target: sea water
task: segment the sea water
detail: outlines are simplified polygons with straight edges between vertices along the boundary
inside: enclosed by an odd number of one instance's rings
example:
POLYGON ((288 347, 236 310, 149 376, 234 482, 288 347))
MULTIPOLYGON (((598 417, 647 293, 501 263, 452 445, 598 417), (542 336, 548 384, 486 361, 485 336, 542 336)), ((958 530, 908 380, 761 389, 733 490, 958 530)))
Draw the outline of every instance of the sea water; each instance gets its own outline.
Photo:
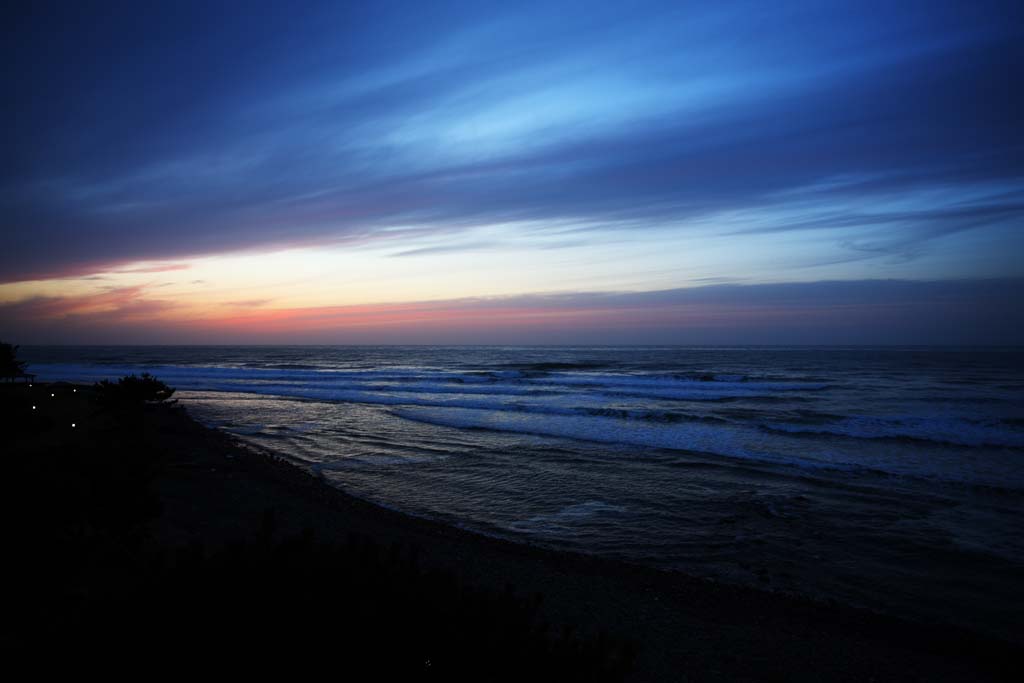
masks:
POLYGON ((21 351, 41 380, 93 381, 146 371, 171 384, 194 418, 281 454, 352 494, 392 508, 501 537, 844 602, 906 616, 955 622, 1008 636, 1024 607, 1024 349, 737 347, 27 347, 21 351))

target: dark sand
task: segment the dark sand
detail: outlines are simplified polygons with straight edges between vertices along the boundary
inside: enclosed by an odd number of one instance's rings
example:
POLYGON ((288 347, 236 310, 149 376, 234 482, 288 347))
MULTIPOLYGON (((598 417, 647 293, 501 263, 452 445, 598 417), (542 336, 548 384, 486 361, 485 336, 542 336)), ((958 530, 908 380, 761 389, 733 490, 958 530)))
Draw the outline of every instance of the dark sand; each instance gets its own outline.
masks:
MULTIPOLYGON (((510 583, 518 595, 543 594, 542 613, 555 633, 567 625, 587 635, 605 631, 612 637, 635 644, 638 654, 627 681, 737 680, 920 680, 934 681, 1017 680, 1021 663, 1019 647, 965 631, 907 622, 846 607, 643 568, 587 556, 557 552, 501 541, 383 509, 345 494, 268 453, 257 452, 228 435, 200 426, 181 408, 158 407, 139 414, 141 447, 163 454, 154 481, 162 510, 150 523, 151 544, 169 549, 200 543, 213 548, 256 533, 271 509, 277 533, 285 535, 311 529, 318 538, 342 542, 353 533, 418 549, 422 566, 453 571, 470 584, 502 591, 510 583)), ((53 448, 67 448, 97 425, 116 428, 116 423, 95 409, 88 389, 57 386, 57 398, 49 399, 50 389, 35 385, 32 401, 45 402, 49 427, 9 442, 8 458, 45 458, 53 448)), ((8 396, 21 397, 26 389, 3 387, 8 396)))

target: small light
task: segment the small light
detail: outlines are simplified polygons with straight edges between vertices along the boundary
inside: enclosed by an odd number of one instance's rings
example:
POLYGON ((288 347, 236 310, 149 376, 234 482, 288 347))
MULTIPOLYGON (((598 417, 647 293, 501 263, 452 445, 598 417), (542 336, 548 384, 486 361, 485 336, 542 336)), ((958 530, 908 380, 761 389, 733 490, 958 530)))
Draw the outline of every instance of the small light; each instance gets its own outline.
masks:
POLYGON ((73 393, 77 393, 77 389, 73 389, 73 393))
POLYGON ((76 427, 76 424, 75 423, 71 423, 71 427, 74 428, 76 427))
POLYGON ((36 406, 34 404, 32 407, 32 410, 36 410, 36 406))
POLYGON ((55 397, 55 394, 53 393, 51 393, 51 397, 55 397))

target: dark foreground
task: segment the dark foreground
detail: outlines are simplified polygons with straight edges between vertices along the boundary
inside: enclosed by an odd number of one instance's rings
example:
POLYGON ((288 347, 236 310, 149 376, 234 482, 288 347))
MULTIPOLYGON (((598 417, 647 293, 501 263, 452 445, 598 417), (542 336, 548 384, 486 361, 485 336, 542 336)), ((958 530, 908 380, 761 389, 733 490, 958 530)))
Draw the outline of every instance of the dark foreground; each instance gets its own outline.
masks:
POLYGON ((5 568, 2 646, 11 657, 30 656, 38 667, 74 663, 75 667, 129 668, 144 673, 219 664, 237 672, 286 666, 293 672, 324 670, 339 678, 394 677, 422 680, 851 680, 995 680, 1016 678, 1022 659, 1013 645, 952 629, 913 624, 856 610, 585 557, 506 543, 381 509, 348 496, 271 456, 243 448, 228 436, 199 426, 181 409, 168 406, 98 406, 90 388, 34 385, 2 388, 2 425, 6 459, 2 514, 5 568))

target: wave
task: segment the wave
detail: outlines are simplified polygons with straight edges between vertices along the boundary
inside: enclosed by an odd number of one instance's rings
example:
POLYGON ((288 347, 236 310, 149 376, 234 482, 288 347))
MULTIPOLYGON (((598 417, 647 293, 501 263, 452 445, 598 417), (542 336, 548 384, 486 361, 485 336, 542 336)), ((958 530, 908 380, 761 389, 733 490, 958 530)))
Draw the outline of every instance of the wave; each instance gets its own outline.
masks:
POLYGON ((394 465, 415 465, 436 462, 446 459, 448 455, 421 455, 423 454, 370 452, 350 454, 332 461, 311 463, 306 465, 312 473, 320 476, 330 472, 342 472, 354 468, 376 467, 394 465))
POLYGON ((262 365, 256 364, 250 365, 250 367, 275 369, 278 370, 314 370, 321 369, 319 366, 307 364, 293 363, 282 363, 280 364, 266 364, 262 365))
MULTIPOLYGON (((965 447, 1024 448, 1024 429, 1008 421, 918 417, 875 418, 851 415, 869 409, 876 393, 857 384, 853 393, 842 383, 787 380, 762 374, 721 373, 712 375, 586 371, 577 363, 565 370, 531 374, 520 369, 491 370, 401 366, 324 369, 304 363, 275 362, 277 366, 253 368, 219 365, 165 365, 142 368, 136 365, 40 364, 33 367, 40 379, 91 381, 147 370, 182 391, 232 392, 239 400, 261 395, 330 403, 348 403, 389 407, 396 416, 458 428, 474 428, 715 454, 719 456, 818 468, 879 470, 902 475, 923 473, 956 480, 975 464, 951 461, 931 462, 942 448, 912 448, 886 444, 871 446, 860 440, 883 439, 913 440, 965 447), (728 406, 721 401, 739 401, 728 406)), ((911 403, 918 394, 902 391, 880 395, 912 416, 920 410, 911 403)), ((988 461, 976 465, 990 479, 988 461)))
MULTIPOLYGON (((531 395, 425 393, 405 391, 386 392, 343 388, 269 384, 261 386, 255 391, 248 387, 247 392, 279 397, 388 406, 407 406, 468 409, 497 412, 520 412, 546 415, 587 416, 653 423, 675 423, 689 421, 711 423, 730 424, 729 420, 707 415, 701 415, 680 411, 638 407, 610 407, 605 396, 595 395, 529 394, 531 395)), ((218 389, 203 389, 214 391, 233 391, 228 384, 218 389)))
POLYGON ((559 384, 571 386, 601 386, 658 388, 687 387, 692 389, 713 390, 727 387, 734 388, 784 390, 815 390, 827 387, 828 383, 784 380, 751 380, 740 375, 717 375, 712 379, 681 375, 572 372, 553 373, 538 377, 526 375, 518 371, 499 372, 451 370, 431 368, 397 368, 385 370, 371 369, 331 369, 308 364, 263 364, 247 363, 240 366, 210 365, 165 365, 143 364, 99 365, 93 364, 42 363, 33 365, 39 375, 70 380, 77 378, 111 377, 144 371, 171 377, 214 377, 247 380, 269 379, 330 380, 339 378, 404 381, 442 381, 462 383, 478 383, 518 381, 534 384, 559 384))
POLYGON ((628 512, 625 506, 617 505, 598 500, 593 500, 566 506, 553 513, 536 515, 524 520, 512 522, 507 525, 509 529, 525 533, 535 533, 546 534, 572 530, 581 523, 599 516, 616 515, 628 512))
POLYGON ((627 446, 674 450, 811 470, 828 470, 875 475, 934 479, 963 484, 1020 488, 1024 472, 1016 460, 1008 461, 1004 458, 968 459, 949 454, 912 450, 897 455, 887 452, 868 452, 863 449, 833 448, 809 448, 797 442, 765 441, 754 426, 694 420, 659 423, 641 420, 610 419, 602 415, 472 410, 455 408, 403 407, 390 411, 397 417, 444 427, 517 433, 627 446))
POLYGON ((519 364, 510 364, 504 367, 514 368, 528 372, 544 372, 568 370, 588 370, 606 368, 613 364, 607 361, 583 361, 581 362, 542 362, 519 364))
POLYGON ((642 446, 707 453, 727 456, 778 461, 787 459, 767 452, 758 453, 742 446, 739 431, 696 421, 681 423, 652 425, 646 421, 616 420, 600 415, 497 411, 487 411, 452 408, 423 408, 394 408, 392 414, 405 419, 461 429, 482 429, 567 438, 604 443, 642 446))
MULTIPOLYGON (((42 382, 57 379, 87 381, 102 379, 112 379, 132 373, 149 372, 166 381, 197 382, 207 379, 216 379, 246 381, 300 381, 319 382, 346 378, 360 380, 418 381, 427 378, 445 376, 440 372, 417 369, 383 370, 337 370, 252 368, 223 366, 153 365, 149 366, 129 365, 33 364, 33 367, 42 382)), ((461 379, 459 375, 452 373, 450 379, 461 379)))
POLYGON ((1012 421, 990 420, 973 420, 961 418, 897 417, 891 418, 857 416, 843 418, 830 424, 767 423, 760 426, 768 431, 795 434, 838 436, 859 439, 905 439, 970 447, 999 447, 1024 448, 1024 431, 1014 427, 1012 421))
POLYGON ((728 379, 705 380, 671 375, 652 375, 577 373, 563 373, 530 380, 535 384, 556 384, 568 386, 591 387, 608 387, 630 389, 636 388, 648 390, 679 389, 687 391, 720 391, 726 389, 749 391, 753 390, 766 391, 816 391, 827 388, 830 384, 821 382, 771 381, 753 381, 745 379, 728 379))
MULTIPOLYGON (((389 370, 317 370, 296 366, 284 369, 207 366, 155 366, 143 368, 180 389, 246 392, 262 394, 275 393, 288 396, 376 403, 381 401, 358 398, 349 392, 393 394, 475 394, 499 396, 524 396, 546 394, 602 395, 605 401, 621 398, 633 398, 678 401, 716 401, 743 398, 767 398, 779 393, 819 391, 829 387, 823 383, 787 382, 758 382, 728 379, 705 381, 660 375, 611 375, 573 372, 531 377, 515 373, 499 375, 417 368, 389 370), (336 393, 324 393, 329 389, 336 393)), ((42 380, 57 378, 84 381, 112 378, 144 369, 133 366, 42 365, 36 370, 42 380)))

